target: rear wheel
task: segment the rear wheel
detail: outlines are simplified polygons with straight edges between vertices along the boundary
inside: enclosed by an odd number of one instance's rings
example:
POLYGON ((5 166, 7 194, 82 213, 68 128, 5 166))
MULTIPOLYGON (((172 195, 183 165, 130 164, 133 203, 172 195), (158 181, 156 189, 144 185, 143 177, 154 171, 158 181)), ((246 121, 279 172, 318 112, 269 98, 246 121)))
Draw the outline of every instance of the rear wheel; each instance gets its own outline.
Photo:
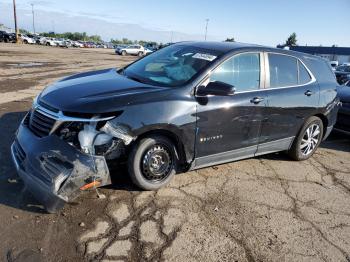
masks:
POLYGON ((305 123, 299 134, 295 139, 291 148, 288 153, 292 158, 299 161, 308 159, 312 156, 318 147, 322 140, 323 136, 323 121, 319 118, 314 116, 308 119, 305 123))
POLYGON ((128 164, 129 175, 134 183, 139 187, 145 190, 156 190, 164 186, 169 183, 176 172, 178 164, 178 159, 175 146, 168 138, 161 136, 150 136, 139 141, 134 147, 129 155, 128 164))
POLYGON ((140 57, 144 56, 143 55, 143 52, 139 52, 138 55, 140 57))

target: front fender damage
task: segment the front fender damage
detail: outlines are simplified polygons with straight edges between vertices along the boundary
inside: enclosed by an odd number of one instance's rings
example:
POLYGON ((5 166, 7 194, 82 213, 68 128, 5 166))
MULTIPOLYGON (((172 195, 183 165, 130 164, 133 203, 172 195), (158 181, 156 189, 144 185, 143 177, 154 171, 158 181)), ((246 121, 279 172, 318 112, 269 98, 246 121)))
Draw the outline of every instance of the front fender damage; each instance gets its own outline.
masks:
POLYGON ((101 129, 101 131, 105 132, 105 133, 122 140, 123 141, 125 145, 129 145, 132 141, 136 140, 136 136, 133 135, 130 127, 124 124, 118 123, 114 123, 110 121, 108 121, 101 129))

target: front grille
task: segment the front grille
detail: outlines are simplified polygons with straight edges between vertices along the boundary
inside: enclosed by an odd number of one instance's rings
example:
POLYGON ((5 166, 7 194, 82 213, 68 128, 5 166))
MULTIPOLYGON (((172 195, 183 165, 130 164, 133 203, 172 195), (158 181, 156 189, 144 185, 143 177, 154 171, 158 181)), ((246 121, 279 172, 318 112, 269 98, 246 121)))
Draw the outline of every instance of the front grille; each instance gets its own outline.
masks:
POLYGON ((31 113, 31 111, 29 111, 26 115, 23 121, 23 123, 25 126, 29 126, 30 117, 31 113))
POLYGON ((39 105, 48 110, 53 112, 58 113, 59 111, 58 109, 51 106, 44 102, 40 100, 38 102, 39 105))
POLYGON ((70 163, 66 161, 62 161, 62 160, 56 157, 52 156, 47 156, 42 159, 41 158, 42 164, 42 165, 47 174, 53 178, 55 178, 60 175, 62 174, 67 175, 70 173, 73 168, 73 165, 70 163))
POLYGON ((32 132, 36 135, 40 137, 48 136, 52 128, 56 121, 56 120, 49 117, 43 114, 36 110, 31 115, 29 127, 32 132))
POLYGON ((25 160, 26 156, 26 154, 21 146, 18 142, 17 139, 14 142, 13 147, 15 156, 20 164, 25 160))

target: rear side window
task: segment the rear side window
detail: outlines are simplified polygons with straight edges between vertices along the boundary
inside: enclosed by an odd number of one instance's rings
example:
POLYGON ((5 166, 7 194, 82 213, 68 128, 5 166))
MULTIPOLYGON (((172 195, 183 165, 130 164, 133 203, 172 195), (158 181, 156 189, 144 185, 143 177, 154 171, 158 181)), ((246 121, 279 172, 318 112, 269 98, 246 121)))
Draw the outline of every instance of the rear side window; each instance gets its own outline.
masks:
POLYGON ((217 68, 213 71, 210 77, 210 82, 216 81, 220 81, 231 85, 235 87, 236 91, 246 91, 255 90, 259 89, 260 83, 260 53, 243 53, 232 57, 224 62, 217 68))
POLYGON ((270 80, 270 87, 273 88, 280 87, 284 87, 298 85, 298 61, 296 58, 289 56, 269 53, 268 56, 269 60, 270 80))
POLYGON ((303 64, 299 61, 298 62, 299 78, 299 83, 300 85, 305 84, 311 81, 311 77, 310 75, 303 64))

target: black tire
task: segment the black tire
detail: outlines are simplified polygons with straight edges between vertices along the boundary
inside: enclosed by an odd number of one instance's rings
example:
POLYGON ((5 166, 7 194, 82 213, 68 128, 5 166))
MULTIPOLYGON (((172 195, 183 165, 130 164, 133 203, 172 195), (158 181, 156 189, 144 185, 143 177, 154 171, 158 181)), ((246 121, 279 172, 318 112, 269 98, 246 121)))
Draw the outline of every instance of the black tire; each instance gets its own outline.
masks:
POLYGON ((138 55, 140 57, 144 56, 143 55, 143 52, 139 52, 138 55))
POLYGON ((46 46, 50 46, 50 43, 48 42, 47 41, 46 46))
POLYGON ((302 161, 310 158, 315 152, 322 141, 323 137, 323 123, 321 119, 315 116, 311 117, 305 122, 298 135, 294 140, 292 145, 288 153, 291 158, 298 161, 302 161), (309 133, 307 133, 310 132, 310 136, 309 133))
POLYGON ((23 41, 24 44, 28 44, 28 41, 26 40, 23 41))
POLYGON ((134 146, 129 155, 128 162, 128 168, 129 174, 133 183, 142 189, 147 190, 156 190, 168 184, 176 173, 179 161, 175 146, 169 139, 163 136, 153 135, 139 140, 134 146), (157 170, 157 165, 160 166, 157 170))
POLYGON ((124 49, 121 53, 122 56, 126 56, 126 54, 127 54, 125 50, 124 49))

